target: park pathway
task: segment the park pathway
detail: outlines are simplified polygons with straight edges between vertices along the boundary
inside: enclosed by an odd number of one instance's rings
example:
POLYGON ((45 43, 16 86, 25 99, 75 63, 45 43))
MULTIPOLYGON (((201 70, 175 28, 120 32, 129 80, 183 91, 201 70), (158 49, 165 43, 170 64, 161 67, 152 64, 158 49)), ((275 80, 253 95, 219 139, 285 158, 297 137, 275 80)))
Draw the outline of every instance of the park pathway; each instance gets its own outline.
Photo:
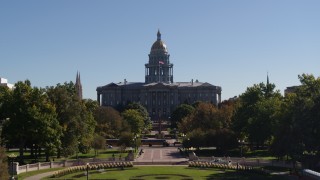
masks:
POLYGON ((40 180, 42 178, 47 177, 53 175, 55 171, 51 172, 49 172, 36 175, 25 178, 24 180, 40 180))
POLYGON ((143 150, 143 153, 136 158, 134 162, 148 162, 157 163, 170 162, 174 162, 178 163, 179 162, 183 162, 188 161, 188 159, 181 156, 179 151, 178 151, 177 147, 159 147, 161 146, 155 147, 150 147, 144 146, 140 148, 143 150))

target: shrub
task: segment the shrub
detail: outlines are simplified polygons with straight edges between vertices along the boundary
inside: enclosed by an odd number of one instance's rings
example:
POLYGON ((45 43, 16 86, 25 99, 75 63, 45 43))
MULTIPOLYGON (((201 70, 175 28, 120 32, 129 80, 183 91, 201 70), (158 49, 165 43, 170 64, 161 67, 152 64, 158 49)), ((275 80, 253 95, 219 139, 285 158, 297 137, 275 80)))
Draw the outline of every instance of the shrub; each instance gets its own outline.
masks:
MULTIPOLYGON (((110 163, 106 163, 94 164, 88 165, 88 170, 99 170, 109 168, 116 168, 129 167, 133 167, 133 163, 131 162, 108 162, 110 163)), ((65 175, 70 174, 77 172, 79 172, 87 170, 87 165, 84 165, 80 166, 75 166, 71 167, 61 170, 55 172, 52 177, 54 178, 58 178, 65 175)))

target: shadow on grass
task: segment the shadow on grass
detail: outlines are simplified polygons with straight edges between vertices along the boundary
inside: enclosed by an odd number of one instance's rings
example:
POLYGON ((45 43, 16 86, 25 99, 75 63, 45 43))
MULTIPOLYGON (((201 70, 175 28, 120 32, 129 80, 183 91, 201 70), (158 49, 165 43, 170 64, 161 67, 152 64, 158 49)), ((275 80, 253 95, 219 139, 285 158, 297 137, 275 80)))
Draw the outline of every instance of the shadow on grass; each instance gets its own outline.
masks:
POLYGON ((225 171, 222 170, 221 173, 218 173, 212 174, 209 176, 205 177, 205 179, 224 180, 262 180, 282 180, 286 178, 282 176, 268 175, 259 174, 251 172, 247 172, 225 171))

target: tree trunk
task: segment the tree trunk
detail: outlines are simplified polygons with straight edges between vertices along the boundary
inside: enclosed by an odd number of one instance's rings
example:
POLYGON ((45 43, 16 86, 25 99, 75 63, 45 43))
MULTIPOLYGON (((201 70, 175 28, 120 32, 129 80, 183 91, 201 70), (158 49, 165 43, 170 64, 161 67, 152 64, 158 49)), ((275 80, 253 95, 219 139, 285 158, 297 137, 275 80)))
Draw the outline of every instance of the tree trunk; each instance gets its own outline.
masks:
POLYGON ((45 154, 46 158, 46 162, 49 162, 49 153, 46 149, 45 154))
POLYGON ((57 158, 59 159, 61 156, 61 150, 62 149, 58 148, 57 153, 57 158))

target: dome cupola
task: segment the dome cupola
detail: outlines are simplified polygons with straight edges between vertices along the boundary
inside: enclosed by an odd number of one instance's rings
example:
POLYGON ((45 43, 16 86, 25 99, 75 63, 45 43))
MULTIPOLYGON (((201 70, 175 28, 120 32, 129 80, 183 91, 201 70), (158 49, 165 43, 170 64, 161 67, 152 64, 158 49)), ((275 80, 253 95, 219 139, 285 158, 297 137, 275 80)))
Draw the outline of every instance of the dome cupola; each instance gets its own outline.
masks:
POLYGON ((145 66, 145 83, 156 83, 154 82, 163 83, 173 83, 173 65, 170 61, 170 55, 165 44, 161 39, 161 34, 159 30, 158 29, 157 36, 157 40, 153 43, 149 56, 149 61, 145 66))

